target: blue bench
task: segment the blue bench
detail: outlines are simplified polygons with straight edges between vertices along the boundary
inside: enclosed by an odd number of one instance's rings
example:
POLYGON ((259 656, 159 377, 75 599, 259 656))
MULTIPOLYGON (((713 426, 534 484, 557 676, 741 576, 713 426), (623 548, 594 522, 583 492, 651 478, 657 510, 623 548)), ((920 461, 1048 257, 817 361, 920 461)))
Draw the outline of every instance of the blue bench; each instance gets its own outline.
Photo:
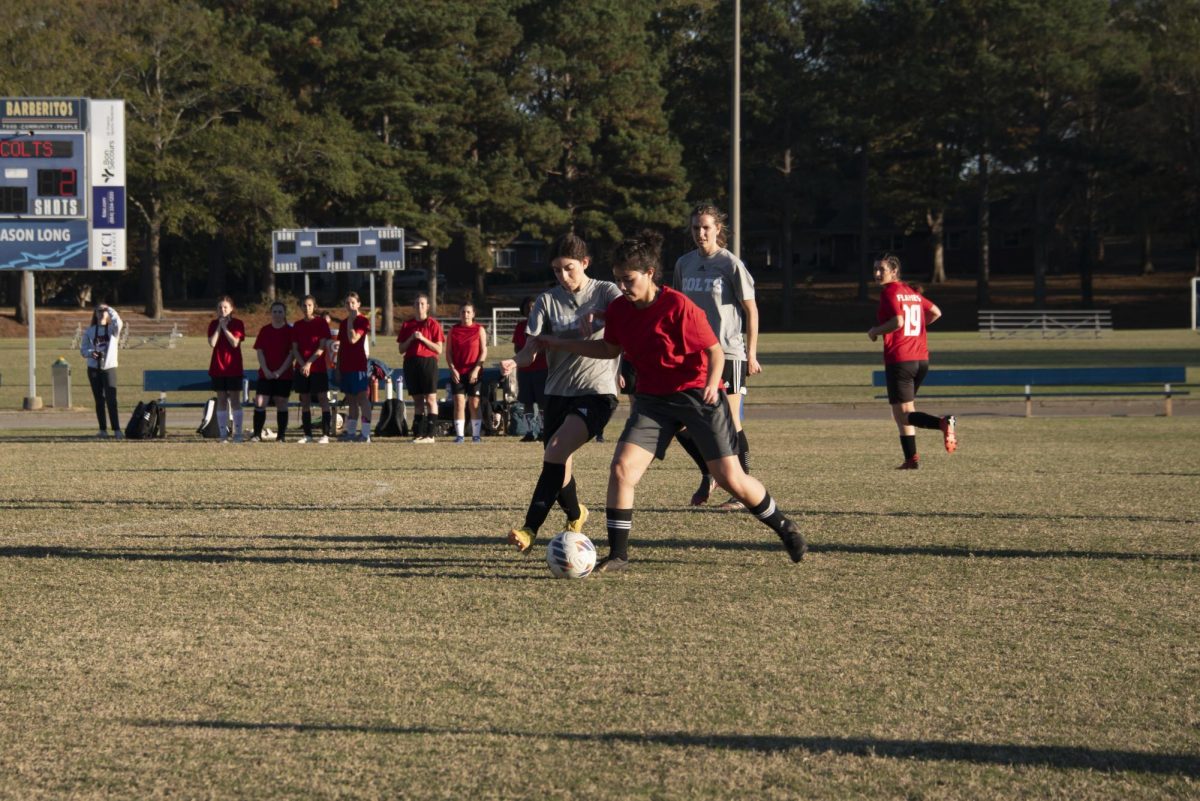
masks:
MULTIPOLYGON (((1186 368, 1182 366, 1166 367, 1080 367, 1058 368, 985 368, 930 370, 922 383, 922 388, 934 386, 975 387, 983 386, 1006 387, 1024 387, 1023 392, 921 394, 923 397, 1016 397, 1023 394, 1026 402, 1026 416, 1032 416, 1033 387, 1122 387, 1116 390, 1072 390, 1039 392, 1039 397, 1066 396, 1109 396, 1164 395, 1166 417, 1172 414, 1171 394, 1190 394, 1172 389, 1172 385, 1186 383, 1186 368), (1162 389, 1149 389, 1148 385, 1161 385, 1162 389)), ((886 386, 885 371, 875 370, 871 381, 876 388, 886 386)))

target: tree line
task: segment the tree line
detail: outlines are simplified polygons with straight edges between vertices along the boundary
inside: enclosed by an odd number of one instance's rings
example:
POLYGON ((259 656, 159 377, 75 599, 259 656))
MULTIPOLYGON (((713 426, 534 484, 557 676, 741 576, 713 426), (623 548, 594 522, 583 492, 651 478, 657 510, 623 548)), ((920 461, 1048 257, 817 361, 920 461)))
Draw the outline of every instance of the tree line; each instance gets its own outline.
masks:
MULTIPOLYGON (((160 314, 164 298, 201 279, 208 297, 236 286, 274 295, 274 278, 267 268, 273 228, 400 225, 426 239, 435 298, 438 254, 457 241, 475 270, 474 292, 481 294, 496 251, 522 233, 548 238, 570 228, 604 250, 625 234, 646 226, 680 233, 690 201, 706 199, 728 207, 733 3, 728 0, 9 0, 0 37, 0 93, 9 97, 114 97, 126 100, 131 262, 148 315, 160 314)), ((882 214, 905 230, 929 234, 931 280, 944 280, 945 221, 971 214, 978 233, 975 272, 980 304, 989 301, 989 210, 1008 200, 1027 217, 1033 238, 1032 277, 1035 299, 1044 302, 1051 247, 1066 242, 1077 264, 1085 304, 1108 232, 1148 237, 1161 230, 1185 233, 1200 248, 1200 0, 744 0, 741 4, 743 227, 778 232, 785 321, 792 314, 793 231, 818 226, 833 211, 854 211, 860 229, 859 286, 865 298, 872 222, 882 214)))

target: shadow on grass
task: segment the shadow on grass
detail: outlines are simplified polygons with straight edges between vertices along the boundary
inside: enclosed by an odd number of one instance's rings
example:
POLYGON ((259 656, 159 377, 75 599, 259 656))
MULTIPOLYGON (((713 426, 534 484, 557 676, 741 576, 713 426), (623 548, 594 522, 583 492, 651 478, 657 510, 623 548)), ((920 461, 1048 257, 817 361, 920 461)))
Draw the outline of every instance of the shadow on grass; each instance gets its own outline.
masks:
POLYGON ((379 726, 319 723, 259 722, 220 720, 132 720, 131 725, 150 728, 317 733, 346 733, 383 735, 516 737, 567 742, 621 743, 706 748, 721 750, 773 753, 800 751, 816 754, 831 753, 854 756, 958 762, 993 765, 1181 775, 1190 778, 1200 777, 1200 756, 1189 754, 1166 754, 1072 746, 1000 744, 928 740, 891 740, 875 738, 815 737, 764 735, 707 735, 684 732, 639 733, 633 732, 577 732, 543 733, 498 729, 379 726))
MULTIPOLYGON (((1060 348, 1036 349, 1005 348, 998 343, 993 349, 935 349, 932 355, 931 367, 966 366, 973 367, 1014 366, 1060 366, 1067 360, 1074 366, 1117 366, 1172 365, 1196 366, 1199 362, 1196 349, 1174 348, 1097 348, 1064 350, 1060 348)), ((882 358, 878 343, 870 344, 864 334, 862 351, 787 351, 759 353, 758 360, 765 366, 849 366, 866 365, 882 369, 882 358)), ((759 384, 751 381, 751 391, 759 384)))

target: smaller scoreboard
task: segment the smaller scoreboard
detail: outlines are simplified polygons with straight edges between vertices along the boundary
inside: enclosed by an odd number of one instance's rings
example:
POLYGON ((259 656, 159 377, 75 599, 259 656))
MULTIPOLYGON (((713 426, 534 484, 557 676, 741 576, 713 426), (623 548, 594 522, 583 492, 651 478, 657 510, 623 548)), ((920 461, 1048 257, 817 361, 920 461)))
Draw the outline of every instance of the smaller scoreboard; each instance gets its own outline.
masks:
POLYGON ((404 229, 393 227, 375 228, 301 229, 282 229, 273 232, 272 268, 275 273, 313 273, 367 271, 403 271, 405 267, 404 229))

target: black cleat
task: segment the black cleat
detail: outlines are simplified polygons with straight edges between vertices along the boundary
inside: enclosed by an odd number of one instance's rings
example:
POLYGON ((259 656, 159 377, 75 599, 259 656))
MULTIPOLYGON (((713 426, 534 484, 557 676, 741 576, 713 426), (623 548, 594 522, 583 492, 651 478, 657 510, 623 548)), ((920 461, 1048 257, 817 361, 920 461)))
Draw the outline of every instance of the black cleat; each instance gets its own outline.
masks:
POLYGON ((807 543, 798 526, 793 521, 789 520, 785 523, 784 532, 777 533, 794 564, 803 560, 807 550, 807 543))
POLYGON ((598 563, 593 571, 593 575, 604 574, 611 574, 623 571, 629 566, 629 560, 611 556, 604 558, 598 563))

